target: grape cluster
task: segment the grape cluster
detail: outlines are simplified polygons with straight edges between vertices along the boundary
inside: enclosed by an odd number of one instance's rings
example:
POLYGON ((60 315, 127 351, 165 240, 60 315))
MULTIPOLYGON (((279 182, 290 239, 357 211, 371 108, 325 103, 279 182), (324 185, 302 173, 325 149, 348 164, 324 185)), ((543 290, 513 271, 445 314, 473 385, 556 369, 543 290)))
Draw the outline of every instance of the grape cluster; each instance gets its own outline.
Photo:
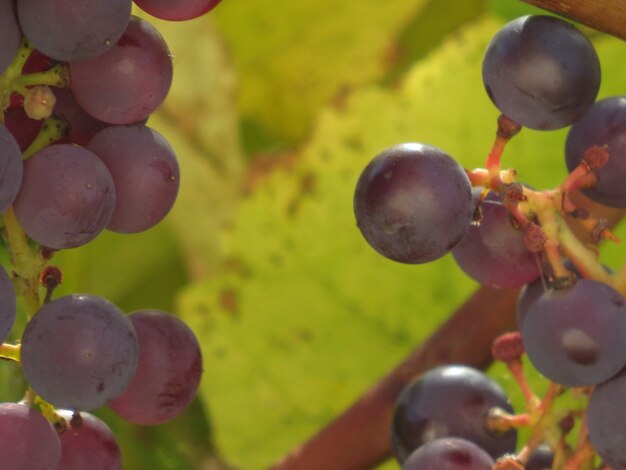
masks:
POLYGON ((425 144, 405 143, 384 150, 367 165, 358 179, 353 199, 357 224, 367 242, 379 253, 397 262, 417 264, 433 261, 450 252, 462 270, 481 284, 497 288, 522 288, 517 307, 518 330, 495 340, 492 355, 506 363, 526 398, 526 412, 515 415, 501 389, 481 372, 464 366, 446 365, 429 371, 410 384, 398 398, 392 421, 392 442, 397 459, 405 470, 436 468, 455 470, 517 468, 594 468, 598 461, 614 470, 626 470, 626 411, 620 404, 626 392, 626 269, 614 274, 599 264, 596 253, 575 235, 574 226, 595 242, 616 239, 606 221, 597 217, 572 194, 579 191, 597 204, 626 209, 626 97, 618 96, 596 101, 600 83, 600 64, 593 45, 577 28, 553 16, 526 16, 507 23, 490 41, 483 59, 482 78, 488 96, 501 113, 495 141, 484 168, 465 170, 444 151, 425 144), (565 160, 569 174, 556 189, 539 191, 518 182, 516 171, 502 168, 501 159, 505 146, 523 127, 545 131, 571 126, 565 143, 565 160), (550 383, 546 397, 538 398, 526 382, 521 361, 523 354, 550 383), (572 387, 585 397, 587 410, 560 410, 552 404, 572 387), (525 443, 517 443, 516 428, 530 427, 532 437, 525 443), (574 422, 580 418, 580 431, 575 440, 568 437, 574 422))
MULTIPOLYGON (((162 36, 148 21, 132 15, 132 0, 0 0, 0 210, 3 216, 1 235, 12 259, 10 270, 0 266, 0 341, 18 337, 16 344, 5 342, 0 346, 0 357, 18 363, 29 386, 21 403, 0 403, 0 467, 7 470, 47 470, 122 469, 122 459, 116 438, 105 423, 89 412, 106 405, 128 422, 144 425, 159 425, 181 414, 195 397, 202 373, 202 358, 199 343, 190 328, 174 315, 150 308, 128 314, 102 297, 83 293, 53 298, 53 291, 63 281, 60 269, 48 264, 55 251, 85 245, 106 229, 127 234, 142 232, 158 224, 171 210, 179 190, 179 166, 173 149, 163 136, 145 124, 169 92, 173 72, 172 57, 162 36), (28 320, 25 331, 13 331, 18 296, 22 296, 28 320)), ((212 10, 221 0, 136 0, 136 5, 152 16, 177 22, 196 18, 212 10)))

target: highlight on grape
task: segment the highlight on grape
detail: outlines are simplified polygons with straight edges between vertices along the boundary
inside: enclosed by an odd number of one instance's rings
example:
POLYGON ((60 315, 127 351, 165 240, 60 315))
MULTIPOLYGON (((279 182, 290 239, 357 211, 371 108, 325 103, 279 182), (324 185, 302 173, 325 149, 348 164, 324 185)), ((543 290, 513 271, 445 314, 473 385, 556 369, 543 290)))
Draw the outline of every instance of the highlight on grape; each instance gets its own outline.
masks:
POLYGON ((626 470, 626 409, 623 405, 626 389, 626 269, 614 274, 599 263, 597 251, 576 236, 573 226, 593 241, 617 240, 606 221, 580 206, 573 194, 579 190, 591 200, 610 207, 626 208, 626 95, 596 100, 600 84, 600 64, 592 43, 576 27, 557 17, 537 15, 518 18, 501 27, 488 45, 483 60, 482 79, 489 98, 500 112, 495 142, 483 168, 465 170, 443 150, 421 143, 401 143, 382 151, 364 168, 354 191, 354 211, 358 227, 371 247, 392 261, 416 264, 430 262, 450 252, 462 270, 481 284, 494 287, 522 288, 517 307, 517 330, 503 335, 493 343, 493 357, 506 364, 525 398, 525 409, 513 410, 500 386, 480 371, 461 365, 442 365, 418 377, 399 395, 393 415, 391 434, 395 456, 404 470, 601 469, 626 470), (564 147, 568 174, 557 188, 539 191, 519 182, 517 172, 502 165, 504 148, 524 127, 544 131, 563 128, 571 125, 564 147), (525 367, 533 366, 549 383, 547 394, 539 398, 526 379, 525 367), (581 407, 557 406, 564 395, 578 397, 581 407))
MULTIPOLYGON (((62 281, 62 271, 49 263, 56 251, 86 245, 106 229, 127 234, 142 232, 158 224, 170 211, 178 193, 180 176, 175 151, 165 138, 145 123, 167 96, 173 75, 172 59, 167 44, 157 29, 145 20, 131 15, 132 0, 1 0, 0 5, 0 208, 3 215, 2 237, 10 256, 11 269, 0 269, 0 358, 19 364, 29 387, 20 403, 0 403, 0 468, 7 470, 47 470, 122 469, 122 459, 116 438, 105 422, 89 412, 106 405, 126 421, 143 425, 160 425, 180 415, 196 396, 202 373, 202 356, 196 336, 183 321, 168 312, 146 309, 128 314, 106 299, 83 292, 55 298, 54 290, 62 281), (14 331, 17 296, 23 297, 27 318, 25 331, 14 331), (12 332, 19 342, 6 342, 12 332)), ((137 0, 136 5, 154 17, 172 21, 190 20, 210 12, 221 0, 137 0)))

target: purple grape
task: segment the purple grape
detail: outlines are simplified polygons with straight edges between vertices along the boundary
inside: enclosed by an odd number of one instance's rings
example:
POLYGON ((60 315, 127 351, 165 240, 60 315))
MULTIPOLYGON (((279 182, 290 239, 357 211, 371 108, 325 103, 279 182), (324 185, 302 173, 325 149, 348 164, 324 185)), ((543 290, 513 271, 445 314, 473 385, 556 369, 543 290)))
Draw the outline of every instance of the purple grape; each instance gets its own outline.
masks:
POLYGON ((471 225, 459 243, 453 248, 452 253, 456 261, 465 273, 480 283, 494 287, 517 288, 536 279, 539 275, 537 256, 527 248, 524 239, 524 232, 516 228, 511 224, 509 212, 503 204, 493 201, 483 201, 481 205, 482 217, 478 225, 471 225))
POLYGON ((557 129, 571 124, 580 118, 594 102, 600 85, 600 64, 593 46, 588 39, 573 26, 561 19, 550 16, 525 16, 509 22, 491 40, 483 60, 483 81, 489 97, 503 114, 525 127, 542 130, 557 129))
POLYGON ((519 294, 516 309, 516 324, 519 330, 521 331, 524 319, 530 306, 544 293, 547 288, 544 284, 548 282, 545 279, 539 278, 523 287, 519 294))
POLYGON ((391 431, 393 450, 399 462, 403 463, 413 451, 432 439, 444 437, 456 437, 466 439, 473 442, 495 458, 514 451, 516 447, 517 434, 515 430, 498 435, 488 433, 484 426, 484 419, 490 409, 499 408, 509 412, 513 411, 504 392, 499 386, 483 373, 470 367, 458 365, 446 365, 430 370, 406 387, 399 397, 393 414, 391 431))
POLYGON ((436 439, 425 444, 419 448, 409 456, 402 466, 402 470, 491 470, 494 463, 493 459, 482 449, 473 443, 464 439, 456 438, 444 438, 440 439, 436 439))
POLYGON ((134 233, 144 231, 155 225, 165 217, 173 205, 178 192, 180 176, 178 164, 172 147, 159 133, 148 127, 141 125, 132 126, 112 126, 98 132, 86 147, 93 152, 104 162, 111 174, 115 185, 116 201, 115 210, 106 228, 123 233, 134 233))
POLYGON ((4 212, 14 201, 22 183, 23 175, 23 163, 20 149, 18 144, 13 136, 4 124, 0 124, 0 212, 4 212))
POLYGON ((9 403, 1 403, 0 408, 0 460, 3 470, 57 470, 61 456, 61 447, 56 431, 46 419, 37 411, 23 404, 9 403))
POLYGON ((594 187, 582 189, 586 195, 593 200, 609 206, 618 207, 626 207, 626 187, 624 183, 626 176, 626 97, 612 97, 597 102, 590 109, 570 130, 567 138, 565 151, 567 167, 570 172, 577 167, 583 159, 586 150, 594 146, 606 147, 609 155, 608 161, 603 167, 595 169, 598 180, 594 187))
POLYGON ((4 72, 11 63, 16 55, 19 48, 22 35, 16 14, 15 0, 4 0, 0 2, 0 44, 2 45, 0 48, 0 75, 4 72))
POLYGON ((118 444, 112 431, 103 421, 91 414, 84 412, 73 416, 73 412, 65 410, 57 410, 58 413, 68 421, 69 425, 68 429, 60 434, 61 454, 60 470, 121 470, 121 454, 118 444))
POLYGON ((127 26, 131 11, 132 0, 17 0, 19 22, 25 34, 33 46, 54 59, 65 61, 74 61, 96 57, 112 47, 121 36, 127 26))
POLYGON ((81 147, 65 144, 48 146, 25 161, 23 183, 14 204, 16 217, 28 235, 42 245, 56 249, 72 248, 85 244, 94 239, 107 225, 114 210, 115 200, 114 184, 110 174, 105 165, 91 152, 81 147))
POLYGON ((551 470, 554 457, 554 452, 549 446, 545 445, 540 445, 533 450, 525 466, 525 470, 551 470))
POLYGON ((140 351, 139 362, 135 376, 126 390, 110 404, 111 409, 124 419, 136 424, 149 425, 161 424, 172 419, 182 413, 195 397, 202 373, 202 357, 198 342, 193 332, 186 324, 176 317, 164 312, 153 310, 141 310, 130 315, 130 319, 137 333, 140 351))
POLYGON ((4 342, 8 336, 13 326, 16 315, 16 294, 12 283, 4 267, 0 266, 0 342, 4 342))
POLYGON ((53 91, 56 98, 56 103, 54 107, 53 113, 62 117, 67 121, 69 128, 67 135, 64 137, 63 142, 68 143, 77 144, 84 147, 96 133, 109 125, 94 118, 84 111, 76 101, 69 89, 55 88, 53 91))
POLYGON ((121 394, 129 384, 137 367, 138 357, 137 339, 133 326, 121 310, 103 298, 89 295, 77 294, 56 299, 44 305, 34 316, 28 324, 22 338, 21 360, 24 375, 31 386, 42 398, 57 407, 73 410, 90 410, 103 406, 121 394))
POLYGON ((148 13, 153 16, 170 21, 178 21, 189 20, 201 16, 216 7, 222 0, 180 0, 173 2, 170 0, 135 0, 135 4, 148 13))
POLYGON ((115 124, 129 124, 141 121, 149 116, 161 103, 168 93, 172 78, 172 62, 168 47, 160 33, 149 23, 137 17, 132 17, 125 32, 116 44, 107 52, 93 59, 74 62, 70 63, 71 90, 76 100, 85 111, 100 121, 115 124))
POLYGON ((596 452, 612 470, 626 470, 626 447, 624 443, 626 432, 626 407, 623 406, 624 396, 626 396, 626 374, 623 370, 619 375, 595 387, 590 398, 586 413, 589 438, 596 452))
POLYGON ((556 290, 552 288, 531 304, 526 313, 522 327, 522 336, 526 352, 530 360, 539 372, 552 381, 568 387, 580 387, 598 384, 615 375, 626 363, 623 346, 626 342, 626 301, 621 295, 609 286, 597 281, 583 279, 577 281, 573 286, 556 290))
POLYGON ((354 196, 354 208, 357 224, 368 243, 381 254, 395 261, 414 264, 432 261, 446 254, 459 242, 472 220, 474 208, 470 183, 462 167, 448 155, 435 147, 413 143, 406 143, 389 148, 374 158, 363 171, 358 181, 354 196))

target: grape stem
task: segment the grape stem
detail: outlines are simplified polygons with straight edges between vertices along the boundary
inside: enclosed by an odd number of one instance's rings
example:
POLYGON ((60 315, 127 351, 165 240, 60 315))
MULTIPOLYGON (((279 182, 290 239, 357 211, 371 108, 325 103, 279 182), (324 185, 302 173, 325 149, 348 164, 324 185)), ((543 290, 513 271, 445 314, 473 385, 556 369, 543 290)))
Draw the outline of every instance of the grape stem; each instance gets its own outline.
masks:
POLYGON ((14 345, 6 343, 3 343, 0 347, 0 358, 13 361, 20 364, 20 356, 21 348, 20 344, 14 345))
POLYGON ((11 206, 3 214, 7 240, 7 245, 10 253, 15 275, 14 281, 16 285, 16 291, 24 296, 28 319, 32 318, 34 314, 40 307, 41 303, 39 293, 39 274, 45 265, 45 261, 38 250, 32 248, 29 244, 27 237, 15 216, 14 210, 11 206))

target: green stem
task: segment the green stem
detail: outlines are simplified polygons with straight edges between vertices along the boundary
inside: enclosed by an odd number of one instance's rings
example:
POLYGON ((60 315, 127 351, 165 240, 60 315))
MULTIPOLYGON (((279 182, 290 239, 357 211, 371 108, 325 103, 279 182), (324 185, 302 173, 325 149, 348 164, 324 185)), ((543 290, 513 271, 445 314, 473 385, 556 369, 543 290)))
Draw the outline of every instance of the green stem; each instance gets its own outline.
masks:
POLYGON ((36 311, 40 308, 41 304, 39 293, 39 274, 46 263, 40 253, 29 245, 26 235, 16 219, 12 206, 3 213, 9 245, 8 245, 14 270, 18 277, 18 281, 20 282, 25 302, 28 319, 32 318, 36 311))
POLYGON ((33 48, 25 38, 24 38, 13 61, 0 76, 0 117, 3 121, 3 113, 9 104, 11 94, 15 89, 13 85, 21 75, 24 66, 33 50, 33 48))
POLYGON ((20 362, 21 345, 14 345, 6 343, 0 344, 0 358, 11 360, 17 363, 21 363, 20 362))
POLYGON ((23 159, 26 160, 39 151, 51 144, 63 138, 69 130, 69 124, 62 118, 53 114, 44 120, 43 125, 38 135, 23 153, 23 159))
POLYGON ((15 79, 14 83, 23 87, 38 86, 43 86, 43 85, 61 88, 66 88, 69 84, 69 76, 66 64, 59 64, 46 71, 28 74, 26 75, 21 75, 15 79))

